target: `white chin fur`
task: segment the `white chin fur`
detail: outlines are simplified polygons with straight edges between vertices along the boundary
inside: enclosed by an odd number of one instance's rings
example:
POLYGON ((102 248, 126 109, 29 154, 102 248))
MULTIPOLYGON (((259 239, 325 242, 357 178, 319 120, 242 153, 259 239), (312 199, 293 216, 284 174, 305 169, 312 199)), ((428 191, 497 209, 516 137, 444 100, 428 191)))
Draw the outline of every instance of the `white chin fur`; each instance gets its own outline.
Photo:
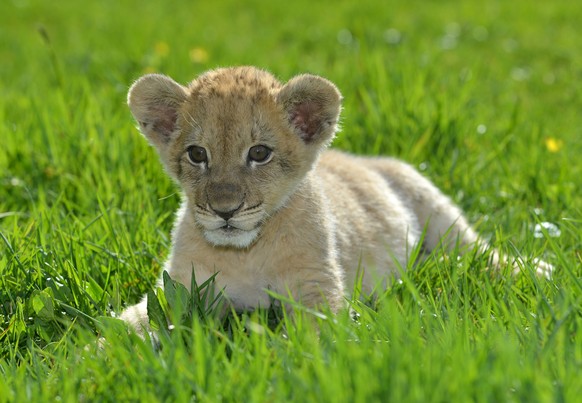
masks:
POLYGON ((257 237, 259 232, 258 227, 249 231, 239 230, 230 233, 220 230, 208 230, 204 231, 205 238, 212 244, 216 246, 229 246, 239 248, 245 248, 251 245, 257 237))

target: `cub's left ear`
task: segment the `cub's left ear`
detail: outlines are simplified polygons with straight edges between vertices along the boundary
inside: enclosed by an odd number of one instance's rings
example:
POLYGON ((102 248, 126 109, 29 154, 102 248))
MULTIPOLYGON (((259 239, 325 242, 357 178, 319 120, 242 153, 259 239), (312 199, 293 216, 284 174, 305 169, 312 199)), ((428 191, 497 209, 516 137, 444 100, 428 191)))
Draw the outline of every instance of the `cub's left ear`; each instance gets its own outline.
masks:
POLYGON ((313 143, 317 144, 328 143, 333 137, 337 129, 337 125, 341 108, 341 94, 333 83, 319 76, 305 74, 293 78, 282 88, 277 96, 277 101, 283 108, 286 113, 289 124, 295 133, 306 143, 313 143))
POLYGON ((179 109, 182 104, 187 98, 187 89, 179 84, 169 77, 158 74, 149 74, 142 77, 133 84, 128 93, 128 105, 134 117, 139 124, 140 130, 159 151, 163 150, 171 139, 177 128, 177 122, 179 109))

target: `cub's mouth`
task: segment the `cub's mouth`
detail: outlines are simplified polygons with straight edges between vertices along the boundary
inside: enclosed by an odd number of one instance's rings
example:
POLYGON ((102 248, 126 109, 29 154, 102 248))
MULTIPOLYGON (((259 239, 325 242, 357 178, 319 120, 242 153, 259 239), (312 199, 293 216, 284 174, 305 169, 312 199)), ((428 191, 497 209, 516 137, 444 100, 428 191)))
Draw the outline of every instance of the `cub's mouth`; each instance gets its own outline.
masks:
POLYGON ((240 248, 247 248, 252 245, 259 235, 262 222, 262 215, 261 210, 257 209, 253 211, 246 211, 242 214, 240 214, 226 220, 213 214, 208 214, 207 210, 203 212, 199 211, 197 215, 197 221, 205 239, 211 244, 215 246, 222 246, 240 248))
POLYGON ((248 248, 256 241, 260 234, 261 227, 264 222, 265 214, 262 203, 246 208, 240 208, 230 214, 220 214, 215 211, 208 205, 195 204, 193 210, 195 220, 201 233, 206 241, 213 246, 240 248, 248 248))
POLYGON ((205 239, 211 244, 215 246, 220 246, 240 248, 247 248, 251 246, 258 237, 259 233, 259 226, 249 230, 241 229, 229 224, 226 224, 213 230, 207 229, 203 231, 205 239))
MULTIPOLYGON (((257 222, 254 226, 246 228, 238 226, 232 223, 228 222, 227 223, 213 230, 225 234, 226 236, 230 235, 234 235, 238 233, 244 233, 249 232, 258 231, 260 226, 261 226, 261 222, 257 222)), ((211 229, 207 229, 207 231, 212 231, 211 229)))
POLYGON ((244 231, 244 230, 232 225, 228 223, 217 229, 218 230, 228 234, 229 233, 233 233, 237 231, 244 231))

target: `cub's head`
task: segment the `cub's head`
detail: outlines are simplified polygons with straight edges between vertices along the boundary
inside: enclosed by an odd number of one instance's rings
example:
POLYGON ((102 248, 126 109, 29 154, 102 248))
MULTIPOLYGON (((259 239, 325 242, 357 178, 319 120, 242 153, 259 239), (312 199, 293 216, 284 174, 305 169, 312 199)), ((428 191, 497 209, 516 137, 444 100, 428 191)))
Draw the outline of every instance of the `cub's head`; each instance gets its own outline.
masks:
POLYGON ((262 225, 284 205, 313 166, 319 154, 331 141, 336 131, 340 110, 341 95, 335 86, 326 79, 311 75, 299 75, 283 85, 267 72, 251 67, 238 67, 214 70, 203 74, 186 87, 177 83, 167 76, 153 74, 144 76, 134 83, 128 94, 128 103, 141 131, 156 148, 169 174, 180 184, 191 208, 187 213, 192 215, 207 241, 215 245, 243 248, 251 245, 260 233, 262 225))

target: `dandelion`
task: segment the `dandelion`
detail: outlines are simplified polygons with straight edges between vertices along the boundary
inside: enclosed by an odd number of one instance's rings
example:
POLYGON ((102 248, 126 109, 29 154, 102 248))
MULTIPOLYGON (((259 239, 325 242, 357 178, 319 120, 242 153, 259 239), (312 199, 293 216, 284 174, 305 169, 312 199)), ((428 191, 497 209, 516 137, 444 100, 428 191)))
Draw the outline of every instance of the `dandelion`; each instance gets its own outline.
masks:
POLYGON ((530 70, 526 67, 516 67, 512 69, 511 74, 512 79, 519 82, 528 80, 530 78, 531 74, 530 70))
POLYGON ((168 55, 170 50, 169 46, 166 42, 162 41, 157 41, 154 47, 154 52, 157 56, 162 57, 164 57, 168 55))
POLYGON ((542 222, 535 225, 534 230, 534 238, 544 238, 546 232, 549 237, 560 237, 561 232, 557 225, 553 223, 547 222, 542 222))
POLYGON ((196 47, 196 48, 191 49, 189 53, 190 60, 194 63, 198 63, 202 64, 207 62, 209 58, 209 54, 208 53, 205 49, 200 47, 196 47))
POLYGON ((337 34, 337 40, 340 44, 344 45, 348 45, 352 43, 353 39, 353 35, 352 34, 349 30, 344 28, 340 30, 337 34))
POLYGON ((550 152, 554 153, 559 151, 563 146, 563 142, 562 140, 551 137, 545 139, 545 143, 546 147, 550 152))
POLYGON ((384 39, 387 43, 391 45, 395 45, 399 44, 402 40, 402 36, 401 32, 396 29, 392 28, 391 28, 387 30, 386 30, 383 35, 384 39))

